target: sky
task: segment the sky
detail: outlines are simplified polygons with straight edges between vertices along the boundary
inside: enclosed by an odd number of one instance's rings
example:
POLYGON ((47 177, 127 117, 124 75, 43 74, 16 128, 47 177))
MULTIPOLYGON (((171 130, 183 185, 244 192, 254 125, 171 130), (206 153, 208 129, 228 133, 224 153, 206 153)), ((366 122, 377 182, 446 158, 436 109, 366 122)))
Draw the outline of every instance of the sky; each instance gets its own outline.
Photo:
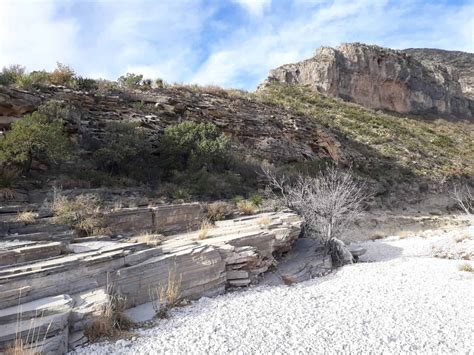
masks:
POLYGON ((12 64, 22 64, 29 70, 52 70, 58 62, 69 65, 79 74, 85 77, 115 79, 127 72, 142 74, 148 78, 161 78, 168 82, 207 84, 253 90, 266 77, 270 69, 311 57, 319 46, 336 46, 345 42, 361 42, 399 49, 415 47, 436 48, 474 52, 474 0, 434 0, 430 1, 406 0, 172 0, 0 0, 0 67, 12 64))

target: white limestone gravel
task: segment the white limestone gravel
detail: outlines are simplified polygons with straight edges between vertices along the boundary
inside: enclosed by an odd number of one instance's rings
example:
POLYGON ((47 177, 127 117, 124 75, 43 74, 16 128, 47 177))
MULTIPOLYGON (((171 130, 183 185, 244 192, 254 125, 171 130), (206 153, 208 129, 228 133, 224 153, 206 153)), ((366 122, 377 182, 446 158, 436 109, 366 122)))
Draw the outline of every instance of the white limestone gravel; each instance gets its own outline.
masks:
MULTIPOLYGON (((158 321, 156 327, 140 330, 138 338, 110 343, 93 344, 75 351, 79 354, 214 354, 233 353, 238 354, 297 353, 367 353, 474 354, 474 273, 458 271, 458 266, 466 261, 434 258, 429 254, 433 246, 429 238, 409 237, 402 239, 395 238, 363 243, 368 250, 366 258, 369 262, 347 266, 328 276, 291 286, 259 287, 243 292, 231 293, 212 299, 204 298, 186 307, 173 309, 170 319, 158 321)), ((474 235, 474 227, 467 227, 460 232, 474 235)), ((467 261, 473 266, 474 261, 467 261)))

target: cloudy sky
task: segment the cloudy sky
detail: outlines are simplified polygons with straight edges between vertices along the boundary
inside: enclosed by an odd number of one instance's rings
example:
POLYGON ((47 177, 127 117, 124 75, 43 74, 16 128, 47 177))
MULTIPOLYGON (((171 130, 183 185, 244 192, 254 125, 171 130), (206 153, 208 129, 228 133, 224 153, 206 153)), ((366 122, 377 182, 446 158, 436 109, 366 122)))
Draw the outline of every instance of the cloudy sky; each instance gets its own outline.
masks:
POLYGON ((362 42, 395 48, 426 47, 474 52, 474 0, 266 0, 0 0, 0 67, 16 63, 24 65, 30 70, 41 69, 51 70, 57 61, 68 64, 83 76, 113 79, 126 72, 140 73, 151 78, 162 77, 165 81, 220 85, 253 90, 260 81, 264 79, 271 68, 310 57, 316 48, 322 45, 335 46, 343 42, 362 42))

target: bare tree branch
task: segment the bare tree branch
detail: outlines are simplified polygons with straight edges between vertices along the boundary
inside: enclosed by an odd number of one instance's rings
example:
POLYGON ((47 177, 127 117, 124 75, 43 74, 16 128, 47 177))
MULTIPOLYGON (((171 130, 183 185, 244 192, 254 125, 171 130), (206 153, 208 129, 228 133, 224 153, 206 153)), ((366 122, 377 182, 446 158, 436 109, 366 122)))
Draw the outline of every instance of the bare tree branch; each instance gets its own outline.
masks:
POLYGON ((355 182, 350 172, 345 172, 334 167, 330 167, 318 177, 310 177, 299 175, 294 182, 290 182, 287 176, 283 175, 279 176, 268 168, 264 168, 263 172, 271 188, 276 192, 275 196, 280 199, 283 204, 299 213, 304 218, 306 225, 306 230, 311 237, 318 239, 325 245, 334 237, 339 237, 349 224, 363 212, 362 203, 368 196, 365 185, 355 182))
POLYGON ((464 212, 469 215, 474 212, 474 196, 472 191, 470 187, 466 184, 464 185, 455 185, 451 194, 451 197, 464 212))

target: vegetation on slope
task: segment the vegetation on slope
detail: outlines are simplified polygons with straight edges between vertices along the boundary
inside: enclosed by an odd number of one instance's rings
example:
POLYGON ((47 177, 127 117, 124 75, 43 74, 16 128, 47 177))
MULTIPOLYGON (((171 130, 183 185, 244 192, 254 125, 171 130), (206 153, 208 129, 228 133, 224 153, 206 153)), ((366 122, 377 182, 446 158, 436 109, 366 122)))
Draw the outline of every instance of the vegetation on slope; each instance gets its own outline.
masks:
POLYGON ((420 117, 406 117, 396 114, 389 114, 366 109, 360 106, 328 97, 302 86, 293 86, 278 84, 273 84, 258 93, 265 102, 281 105, 313 118, 339 136, 354 153, 361 153, 354 156, 355 169, 372 177, 378 176, 389 181, 403 180, 410 177, 422 177, 442 181, 457 176, 474 176, 474 128, 471 122, 449 121, 443 119, 427 120, 420 117))

